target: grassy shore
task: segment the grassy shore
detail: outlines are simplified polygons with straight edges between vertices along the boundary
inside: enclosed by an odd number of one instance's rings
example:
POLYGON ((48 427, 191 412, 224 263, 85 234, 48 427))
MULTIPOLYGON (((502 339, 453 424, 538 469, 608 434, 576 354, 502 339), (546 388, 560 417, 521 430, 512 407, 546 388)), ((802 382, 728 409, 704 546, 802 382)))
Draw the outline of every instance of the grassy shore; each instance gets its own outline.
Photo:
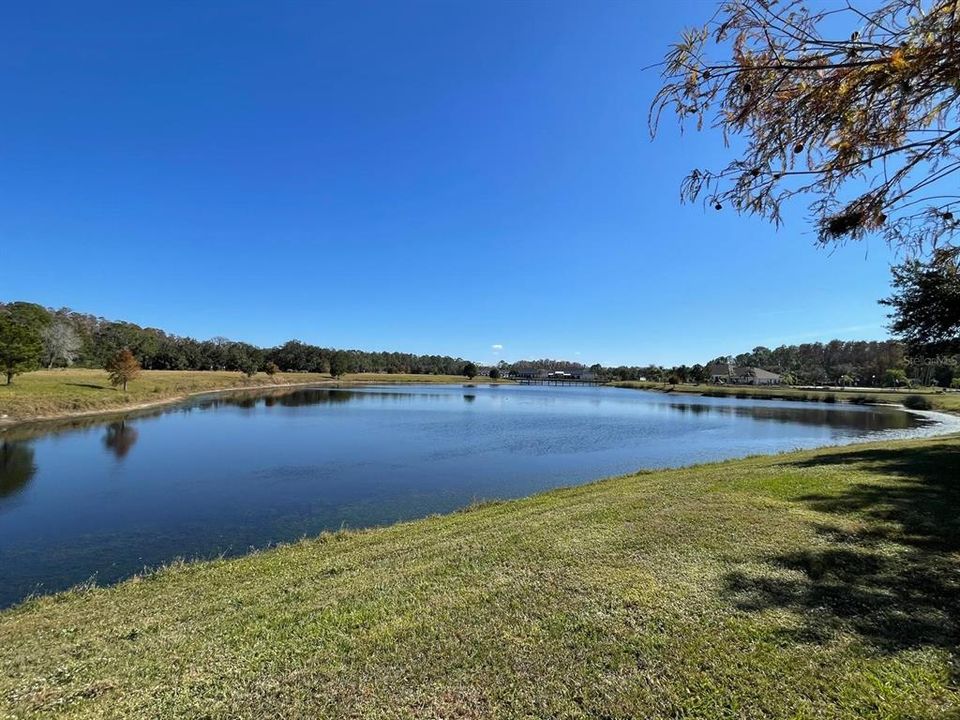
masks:
POLYGON ((910 389, 898 390, 863 388, 843 390, 830 390, 810 389, 781 386, 756 387, 748 386, 719 386, 703 384, 677 384, 631 381, 610 383, 616 387, 658 391, 672 393, 693 394, 717 397, 728 397, 766 399, 778 399, 794 401, 845 402, 857 404, 892 404, 901 405, 907 397, 919 395, 930 403, 931 409, 946 412, 960 412, 960 392, 945 392, 933 389, 910 389))
POLYGON ((353 718, 915 718, 956 717, 960 704, 960 438, 944 438, 810 451, 629 476, 383 529, 328 535, 238 559, 180 565, 106 589, 87 589, 33 600, 0 614, 0 717, 353 718))
MULTIPOLYGON (((238 372, 199 371, 144 371, 139 379, 130 383, 126 393, 110 385, 105 371, 90 369, 41 370, 16 377, 12 385, 0 385, 0 422, 15 422, 129 408, 179 399, 194 393, 250 387, 267 387, 292 384, 334 383, 329 374, 309 373, 281 373, 271 376, 261 372, 250 378, 238 372)), ((463 376, 379 374, 347 374, 338 381, 345 383, 402 383, 463 383, 468 381, 463 376)))

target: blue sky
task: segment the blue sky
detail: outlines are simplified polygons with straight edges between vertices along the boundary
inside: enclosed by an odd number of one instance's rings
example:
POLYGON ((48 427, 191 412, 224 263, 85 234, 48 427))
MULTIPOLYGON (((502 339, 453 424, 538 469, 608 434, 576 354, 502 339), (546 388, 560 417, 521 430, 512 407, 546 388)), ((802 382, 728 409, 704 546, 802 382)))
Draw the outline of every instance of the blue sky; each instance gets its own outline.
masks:
POLYGON ((269 346, 294 337, 327 346, 453 354, 483 361, 550 356, 607 364, 692 363, 755 347, 838 338, 884 338, 885 316, 876 300, 888 293, 890 251, 879 242, 818 251, 801 205, 790 210, 784 227, 679 203, 679 182, 694 166, 719 166, 726 156, 718 134, 677 133, 669 117, 655 143, 650 140, 645 117, 660 78, 649 69, 683 28, 703 20, 715 7, 709 2, 444 2, 18 3, 6 7, 0 42, 0 297, 72 308, 202 338, 221 335, 269 346))

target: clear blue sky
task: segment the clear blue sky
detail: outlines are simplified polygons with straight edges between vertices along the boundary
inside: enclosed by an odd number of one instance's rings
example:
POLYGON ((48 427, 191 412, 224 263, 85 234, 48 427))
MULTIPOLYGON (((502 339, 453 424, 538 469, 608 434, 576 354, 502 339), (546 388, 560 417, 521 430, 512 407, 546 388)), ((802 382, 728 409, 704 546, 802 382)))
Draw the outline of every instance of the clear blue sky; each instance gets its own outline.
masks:
POLYGON ((715 7, 709 2, 381 2, 9 3, 0 30, 0 297, 63 306, 202 338, 221 335, 269 346, 294 337, 327 346, 461 355, 480 361, 551 356, 608 364, 691 363, 765 344, 886 337, 884 311, 875 301, 888 292, 890 252, 879 242, 827 252, 817 250, 800 206, 779 231, 762 222, 679 204, 679 183, 692 166, 720 164, 726 155, 716 133, 677 134, 670 118, 655 143, 648 136, 645 116, 659 76, 642 68, 657 61, 682 28, 703 20, 715 7))

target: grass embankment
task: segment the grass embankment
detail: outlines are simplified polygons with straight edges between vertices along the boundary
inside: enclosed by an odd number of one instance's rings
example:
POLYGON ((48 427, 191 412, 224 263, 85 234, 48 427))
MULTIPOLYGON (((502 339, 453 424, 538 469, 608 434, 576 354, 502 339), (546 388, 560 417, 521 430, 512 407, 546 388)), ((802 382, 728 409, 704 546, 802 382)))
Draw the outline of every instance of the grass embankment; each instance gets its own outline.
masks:
POLYGON ((0 614, 0 717, 411 718, 547 717, 566 718, 950 718, 960 705, 960 483, 960 438, 827 449, 629 476, 383 529, 329 535, 237 559, 177 566, 107 589, 82 590, 35 600, 0 614))
POLYGON ((138 379, 130 383, 126 393, 110 384, 105 371, 92 369, 67 369, 38 371, 17 376, 12 385, 0 385, 0 416, 7 415, 9 420, 22 420, 118 409, 178 399, 194 393, 244 387, 267 387, 285 384, 330 381, 329 375, 290 373, 281 373, 271 376, 262 373, 249 377, 237 372, 199 371, 144 371, 138 379))
POLYGON ((727 397, 797 401, 842 402, 857 404, 891 404, 902 405, 907 397, 920 396, 930 403, 930 409, 945 412, 960 412, 960 392, 946 392, 929 388, 896 390, 886 389, 859 388, 847 390, 827 390, 774 386, 755 387, 751 386, 724 386, 701 384, 677 384, 631 381, 610 383, 616 387, 658 391, 672 393, 695 394, 712 397, 727 397))
MULTIPOLYGON (((252 387, 268 387, 293 384, 328 383, 334 382, 329 374, 311 373, 278 373, 272 376, 260 372, 251 378, 237 372, 203 371, 144 371, 138 379, 130 383, 126 393, 110 385, 105 371, 90 369, 41 370, 16 377, 12 385, 0 385, 0 417, 7 415, 6 422, 115 410, 176 400, 196 393, 252 387)), ((338 382, 375 383, 460 383, 469 382, 463 376, 399 375, 363 373, 343 376, 338 382)), ((472 382, 493 382, 486 377, 472 382)))

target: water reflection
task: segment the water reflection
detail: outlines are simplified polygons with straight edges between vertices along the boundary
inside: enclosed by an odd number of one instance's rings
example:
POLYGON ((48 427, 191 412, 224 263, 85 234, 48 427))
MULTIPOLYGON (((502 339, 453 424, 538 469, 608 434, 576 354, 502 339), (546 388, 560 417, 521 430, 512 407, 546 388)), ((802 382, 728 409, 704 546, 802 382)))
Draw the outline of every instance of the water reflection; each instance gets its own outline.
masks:
POLYGON ((889 410, 885 408, 876 408, 869 411, 836 408, 756 405, 745 406, 691 403, 670 403, 670 408, 681 412, 702 415, 733 416, 761 421, 856 430, 867 432, 893 430, 902 430, 924 426, 932 421, 898 410, 889 410))
POLYGON ((0 498, 7 498, 19 493, 25 488, 36 473, 37 467, 34 461, 34 450, 28 443, 3 441, 0 445, 0 498))
POLYGON ((103 440, 105 446, 109 452, 113 453, 118 460, 122 460, 129 452, 138 439, 139 433, 137 429, 127 425, 126 421, 119 421, 109 425, 103 440))
POLYGON ((301 387, 200 396, 175 406, 5 430, 0 439, 0 608, 33 592, 63 589, 94 576, 105 584, 178 557, 229 555, 331 529, 385 524, 460 508, 475 500, 513 497, 644 468, 664 467, 876 437, 874 430, 909 435, 927 421, 917 416, 891 409, 710 398, 684 398, 608 388, 490 387, 449 386, 301 387), (144 432, 150 437, 132 452, 144 432))

